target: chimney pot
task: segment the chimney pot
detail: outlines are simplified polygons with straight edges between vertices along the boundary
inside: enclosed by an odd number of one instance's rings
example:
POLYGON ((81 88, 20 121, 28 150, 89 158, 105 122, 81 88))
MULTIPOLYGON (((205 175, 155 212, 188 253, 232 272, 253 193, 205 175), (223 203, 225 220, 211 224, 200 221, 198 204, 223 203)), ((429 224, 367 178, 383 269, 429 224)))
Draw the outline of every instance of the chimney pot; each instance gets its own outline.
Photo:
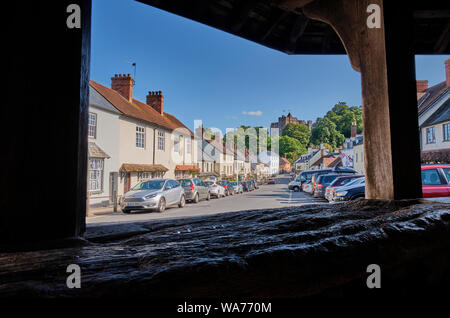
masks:
POLYGON ((353 122, 351 126, 351 138, 355 138, 357 133, 357 126, 355 122, 353 122))
POLYGON ((418 80, 416 81, 417 93, 421 93, 425 91, 427 88, 428 90, 428 80, 418 80))
POLYGON ((147 104, 157 111, 159 113, 162 115, 163 115, 163 104, 164 98, 161 91, 149 91, 149 93, 147 96, 147 101, 146 99, 147 104))
POLYGON ((133 97, 133 78, 129 77, 126 78, 121 76, 121 74, 117 75, 116 73, 115 76, 111 78, 111 87, 114 91, 115 90, 121 94, 124 98, 131 102, 133 97))

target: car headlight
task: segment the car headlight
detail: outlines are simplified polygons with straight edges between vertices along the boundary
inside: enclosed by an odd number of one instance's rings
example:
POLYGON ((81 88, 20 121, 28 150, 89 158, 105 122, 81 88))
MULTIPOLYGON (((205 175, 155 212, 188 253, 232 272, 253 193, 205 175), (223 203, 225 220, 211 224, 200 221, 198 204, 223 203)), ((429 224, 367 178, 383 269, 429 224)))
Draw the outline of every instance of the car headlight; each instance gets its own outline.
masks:
POLYGON ((334 194, 337 196, 344 196, 349 192, 347 191, 339 191, 334 194))
POLYGON ((153 198, 157 196, 157 194, 149 194, 151 195, 144 196, 144 199, 148 200, 149 199, 153 198))

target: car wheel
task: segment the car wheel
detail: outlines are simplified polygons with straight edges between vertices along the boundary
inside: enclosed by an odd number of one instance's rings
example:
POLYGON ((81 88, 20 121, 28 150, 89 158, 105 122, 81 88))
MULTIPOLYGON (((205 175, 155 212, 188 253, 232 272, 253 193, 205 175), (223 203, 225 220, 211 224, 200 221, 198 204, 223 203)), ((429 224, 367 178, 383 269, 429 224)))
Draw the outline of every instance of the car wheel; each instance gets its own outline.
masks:
POLYGON ((197 193, 194 198, 193 201, 194 203, 198 203, 199 201, 199 194, 197 193))
POLYGON ((132 210, 124 209, 121 211, 125 214, 129 214, 131 211, 132 210))
POLYGON ((206 198, 207 201, 209 201, 211 197, 209 191, 206 198))
POLYGON ((165 211, 166 205, 166 203, 165 198, 160 198, 158 205, 157 211, 161 213, 165 211))
POLYGON ((185 206, 186 202, 185 196, 183 194, 180 199, 180 201, 178 205, 179 208, 183 208, 185 206))
POLYGON ((296 192, 299 192, 300 190, 301 189, 297 186, 296 186, 292 189, 296 192))

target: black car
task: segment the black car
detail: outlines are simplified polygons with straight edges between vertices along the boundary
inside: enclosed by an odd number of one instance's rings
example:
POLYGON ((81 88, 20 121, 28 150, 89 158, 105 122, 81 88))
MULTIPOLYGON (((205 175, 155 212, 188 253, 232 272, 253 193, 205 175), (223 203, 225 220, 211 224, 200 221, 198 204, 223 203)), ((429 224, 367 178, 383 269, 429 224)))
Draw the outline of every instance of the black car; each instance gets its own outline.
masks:
POLYGON ((313 171, 312 178, 311 176, 311 180, 314 190, 315 190, 316 185, 318 177, 321 175, 328 174, 353 174, 357 174, 357 171, 351 168, 341 167, 336 167, 332 169, 326 169, 313 171))
POLYGON ((343 175, 342 174, 338 174, 334 173, 335 174, 325 174, 319 175, 317 179, 315 184, 313 196, 316 197, 325 197, 325 189, 335 180, 339 177, 343 175))
POLYGON ((359 198, 364 198, 365 196, 365 183, 364 183, 353 186, 343 187, 337 189, 334 194, 334 201, 344 201, 353 200, 359 198))

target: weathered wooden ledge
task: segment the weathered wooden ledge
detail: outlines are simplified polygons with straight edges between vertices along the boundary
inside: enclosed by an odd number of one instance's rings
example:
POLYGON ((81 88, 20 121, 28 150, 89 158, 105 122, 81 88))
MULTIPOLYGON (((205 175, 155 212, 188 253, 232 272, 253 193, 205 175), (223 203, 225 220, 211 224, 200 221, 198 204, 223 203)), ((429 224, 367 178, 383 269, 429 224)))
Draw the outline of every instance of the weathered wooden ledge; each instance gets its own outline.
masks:
POLYGON ((57 245, 44 250, 0 253, 0 296, 73 297, 137 297, 168 298, 265 297, 283 298, 325 295, 360 295, 371 292, 366 286, 366 266, 374 263, 382 266, 382 290, 393 295, 417 292, 429 293, 450 283, 450 207, 447 203, 410 201, 389 202, 368 200, 360 200, 347 204, 319 205, 229 213, 210 216, 149 222, 136 225, 140 229, 123 236, 88 239, 71 240, 68 246, 57 245), (69 264, 78 264, 81 268, 81 289, 66 288, 66 269, 69 264))

